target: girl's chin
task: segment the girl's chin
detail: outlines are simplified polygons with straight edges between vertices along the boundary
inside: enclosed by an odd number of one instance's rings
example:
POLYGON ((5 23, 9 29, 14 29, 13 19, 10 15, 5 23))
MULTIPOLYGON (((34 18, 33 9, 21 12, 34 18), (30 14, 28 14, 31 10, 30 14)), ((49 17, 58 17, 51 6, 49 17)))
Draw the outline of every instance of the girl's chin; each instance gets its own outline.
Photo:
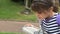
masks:
POLYGON ((40 20, 44 20, 44 18, 39 18, 40 20))

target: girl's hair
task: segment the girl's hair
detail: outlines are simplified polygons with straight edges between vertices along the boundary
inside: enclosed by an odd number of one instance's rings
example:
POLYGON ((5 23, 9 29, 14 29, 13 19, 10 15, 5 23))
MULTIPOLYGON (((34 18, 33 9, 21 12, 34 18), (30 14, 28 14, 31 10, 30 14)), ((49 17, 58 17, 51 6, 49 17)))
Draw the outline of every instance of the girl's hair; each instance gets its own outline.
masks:
POLYGON ((55 6, 51 0, 39 0, 41 1, 35 0, 37 1, 33 1, 31 7, 33 11, 38 12, 43 12, 39 10, 46 10, 50 8, 51 7, 53 7, 53 11, 56 12, 58 11, 58 6, 55 6))

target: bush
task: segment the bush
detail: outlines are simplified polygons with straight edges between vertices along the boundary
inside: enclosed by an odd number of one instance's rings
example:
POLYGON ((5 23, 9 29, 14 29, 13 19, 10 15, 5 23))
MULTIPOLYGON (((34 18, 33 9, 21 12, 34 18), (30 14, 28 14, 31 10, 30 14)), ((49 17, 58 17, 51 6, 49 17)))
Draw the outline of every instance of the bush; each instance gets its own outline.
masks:
POLYGON ((22 5, 24 5, 24 0, 10 0, 13 2, 18 3, 22 5))

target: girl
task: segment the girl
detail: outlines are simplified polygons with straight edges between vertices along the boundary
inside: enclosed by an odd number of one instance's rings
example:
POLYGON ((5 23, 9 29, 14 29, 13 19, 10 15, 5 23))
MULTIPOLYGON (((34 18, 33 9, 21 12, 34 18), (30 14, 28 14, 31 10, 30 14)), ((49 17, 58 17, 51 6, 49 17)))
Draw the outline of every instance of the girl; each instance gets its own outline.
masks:
MULTIPOLYGON (((32 9, 40 20, 43 20, 41 22, 41 26, 43 31, 48 33, 49 34, 60 34, 60 29, 57 23, 57 20, 56 20, 58 13, 57 14, 58 9, 57 6, 54 6, 51 0, 42 0, 38 1, 34 1, 31 6, 32 9)), ((29 27, 31 24, 29 25, 28 23, 29 27)))

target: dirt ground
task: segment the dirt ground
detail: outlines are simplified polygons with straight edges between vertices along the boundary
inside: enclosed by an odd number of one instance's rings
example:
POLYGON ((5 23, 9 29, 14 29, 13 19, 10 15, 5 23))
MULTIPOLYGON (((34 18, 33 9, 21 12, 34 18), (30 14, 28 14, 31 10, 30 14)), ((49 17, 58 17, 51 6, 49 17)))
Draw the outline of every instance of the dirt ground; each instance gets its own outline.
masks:
MULTIPOLYGON (((32 22, 26 22, 14 21, 0 21, 0 32, 22 32, 22 28, 25 24, 30 23, 32 22)), ((37 26, 38 26, 38 23, 31 23, 33 24, 37 26)))

